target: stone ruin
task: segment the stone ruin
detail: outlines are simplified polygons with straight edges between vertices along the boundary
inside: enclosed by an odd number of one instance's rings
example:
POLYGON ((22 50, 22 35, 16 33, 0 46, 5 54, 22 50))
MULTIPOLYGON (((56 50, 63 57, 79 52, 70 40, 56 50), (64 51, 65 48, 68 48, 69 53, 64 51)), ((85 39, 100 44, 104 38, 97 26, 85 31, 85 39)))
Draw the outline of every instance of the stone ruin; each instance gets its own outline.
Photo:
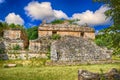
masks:
POLYGON ((30 40, 29 43, 29 50, 34 51, 36 51, 41 52, 39 51, 45 52, 45 49, 46 51, 48 47, 51 46, 52 40, 53 39, 50 39, 51 36, 55 34, 57 34, 61 36, 61 37, 66 36, 82 37, 85 39, 93 39, 91 40, 95 39, 95 32, 93 28, 80 26, 71 24, 68 23, 68 21, 64 21, 66 22, 62 24, 47 24, 44 22, 39 26, 38 31, 38 39, 34 40, 30 40))
POLYGON ((50 47, 51 53, 50 51, 51 56, 51 60, 54 61, 76 61, 84 63, 84 62, 95 61, 106 60, 110 60, 111 58, 112 51, 105 49, 107 48, 102 48, 96 45, 92 40, 96 39, 95 38, 95 36, 94 29, 89 27, 85 27, 77 25, 70 24, 66 23, 60 24, 48 24, 44 23, 43 25, 42 23, 38 29, 38 39, 34 40, 30 40, 29 43, 29 50, 38 52, 43 53, 47 53, 50 47), (61 39, 59 40, 53 40, 49 37, 55 34, 57 34, 61 36, 61 39))
POLYGON ((12 29, 8 30, 5 30, 4 33, 3 37, 4 41, 3 41, 6 49, 11 50, 9 49, 14 49, 12 48, 16 46, 16 45, 20 46, 21 49, 24 49, 26 45, 25 42, 26 42, 23 34, 21 30, 19 29, 12 29))
POLYGON ((117 69, 113 68, 111 70, 106 73, 100 72, 102 73, 96 73, 90 72, 86 70, 78 70, 78 80, 120 80, 120 73, 117 69))
MULTIPOLYGON (((32 54, 33 55, 34 53, 37 58, 36 54, 44 55, 43 56, 45 59, 49 51, 51 55, 51 60, 54 61, 72 61, 87 62, 92 61, 107 60, 111 59, 111 51, 98 47, 93 41, 95 37, 94 29, 93 29, 89 27, 82 27, 77 25, 69 24, 54 24, 56 25, 50 24, 43 24, 39 27, 38 31, 38 35, 39 35, 38 39, 34 40, 30 40, 29 43, 29 49, 28 51, 21 51, 23 54, 24 52, 26 56, 29 55, 30 55, 30 58, 32 54), (61 39, 59 40, 53 40, 52 41, 51 36, 55 34, 59 34, 61 37, 61 39), (51 53, 50 51, 51 49, 51 53), (31 54, 28 54, 29 53, 31 54)), ((13 46, 18 45, 20 46, 22 50, 24 50, 26 40, 24 39, 22 31, 18 29, 12 29, 10 30, 5 30, 4 33, 3 41, 0 44, 3 47, 7 50, 12 50, 13 46)), ((18 55, 18 57, 20 57, 24 55, 18 55)), ((20 53, 20 51, 18 52, 20 53)))
POLYGON ((68 61, 66 62, 72 61, 72 62, 76 61, 84 63, 88 62, 88 63, 92 61, 99 61, 110 60, 111 58, 111 51, 104 48, 102 48, 98 46, 93 42, 90 40, 85 39, 81 37, 77 38, 79 37, 66 36, 64 37, 63 37, 59 40, 52 42, 51 47, 51 60, 56 61, 68 61))
POLYGON ((51 36, 55 34, 59 34, 61 36, 69 36, 82 37, 86 39, 95 39, 95 33, 94 29, 89 27, 76 25, 70 24, 67 22, 63 23, 65 24, 44 24, 40 25, 39 30, 38 28, 38 33, 39 37, 51 36))

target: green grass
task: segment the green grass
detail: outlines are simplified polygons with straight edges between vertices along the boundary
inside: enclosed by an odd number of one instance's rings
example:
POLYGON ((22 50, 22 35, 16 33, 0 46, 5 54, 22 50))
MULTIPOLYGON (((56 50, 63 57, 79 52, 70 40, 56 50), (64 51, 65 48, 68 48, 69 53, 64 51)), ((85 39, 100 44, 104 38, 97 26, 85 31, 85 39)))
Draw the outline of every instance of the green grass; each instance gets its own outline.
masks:
POLYGON ((0 80, 77 80, 77 73, 79 69, 83 69, 88 70, 94 72, 99 72, 100 74, 100 69, 101 69, 105 72, 112 68, 115 68, 120 69, 120 63, 115 63, 117 64, 101 64, 91 65, 87 65, 71 66, 50 66, 34 67, 25 66, 23 67, 7 68, 0 68, 0 80))
POLYGON ((112 58, 112 60, 115 60, 120 61, 120 55, 113 55, 112 58))

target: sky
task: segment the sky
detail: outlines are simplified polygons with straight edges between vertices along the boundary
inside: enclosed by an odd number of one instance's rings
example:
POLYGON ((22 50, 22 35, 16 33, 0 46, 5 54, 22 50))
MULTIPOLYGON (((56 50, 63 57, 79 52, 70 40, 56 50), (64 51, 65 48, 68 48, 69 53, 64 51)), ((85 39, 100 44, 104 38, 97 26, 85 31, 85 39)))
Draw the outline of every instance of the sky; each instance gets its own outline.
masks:
POLYGON ((45 21, 50 22, 56 19, 66 19, 73 20, 78 19, 81 21, 75 22, 79 25, 83 25, 87 23, 89 26, 95 28, 96 31, 99 30, 103 29, 110 26, 112 23, 111 19, 106 17, 104 14, 105 11, 109 9, 109 7, 108 7, 104 4, 96 2, 94 2, 91 0, 0 0, 0 21, 5 22, 7 22, 9 24, 13 23, 16 24, 24 25, 26 27, 24 28, 29 28, 33 26, 39 26, 41 24, 42 20, 47 20, 45 21))

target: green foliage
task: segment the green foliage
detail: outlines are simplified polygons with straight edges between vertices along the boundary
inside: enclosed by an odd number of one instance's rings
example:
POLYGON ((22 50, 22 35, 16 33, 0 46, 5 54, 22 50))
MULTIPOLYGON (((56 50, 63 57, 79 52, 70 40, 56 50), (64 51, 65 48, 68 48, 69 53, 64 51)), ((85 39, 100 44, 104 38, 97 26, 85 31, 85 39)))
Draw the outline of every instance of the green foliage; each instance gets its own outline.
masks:
POLYGON ((28 66, 33 67, 38 67, 45 66, 46 62, 46 59, 42 58, 38 59, 39 58, 33 58, 28 61, 30 61, 30 65, 28 66))
POLYGON ((50 59, 50 57, 51 47, 49 45, 48 49, 47 54, 48 59, 50 59))
POLYGON ((120 32, 119 31, 115 31, 113 30, 113 26, 112 26, 108 28, 107 28, 103 30, 101 30, 98 34, 100 35, 96 35, 96 39, 95 40, 96 44, 100 46, 110 48, 108 49, 113 49, 113 54, 115 55, 120 54, 120 32), (103 34, 100 34, 101 33, 103 34))
POLYGON ((100 75, 101 73, 100 80, 106 80, 104 76, 103 69, 100 69, 100 75))
POLYGON ((74 22, 81 21, 79 19, 71 20, 62 20, 58 19, 53 21, 50 23, 55 24, 61 24, 65 22, 66 21, 70 24, 77 24, 74 22))
POLYGON ((92 1, 102 2, 106 4, 111 8, 105 12, 105 15, 108 17, 112 17, 113 21, 114 21, 114 25, 115 25, 113 29, 114 30, 118 30, 119 29, 120 31, 120 26, 119 28, 120 24, 120 0, 94 0, 92 1))
POLYGON ((18 61, 2 61, 1 60, 0 65, 3 64, 13 63, 20 64, 25 64, 22 66, 24 67, 20 66, 22 67, 18 66, 19 67, 4 69, 6 68, 0 68, 0 72, 3 74, 0 74, 0 79, 3 80, 78 80, 78 73, 77 73, 79 69, 92 71, 93 72, 99 72, 101 68, 104 72, 106 72, 112 68, 114 67, 115 68, 119 69, 120 63, 112 64, 103 64, 91 65, 87 65, 71 66, 43 66, 45 67, 41 66, 40 67, 38 66, 34 66, 34 64, 41 62, 39 59, 36 63, 36 60, 35 62, 33 61, 33 67, 27 67, 32 65, 30 65, 31 63, 28 63, 28 61, 29 60, 25 61, 26 60, 21 61, 17 60, 18 61), (24 66, 26 63, 27 65, 27 63, 29 64, 26 66, 24 66))
POLYGON ((61 38, 62 37, 58 34, 54 34, 50 37, 54 40, 57 40, 61 38))
POLYGON ((5 52, 5 50, 4 49, 0 49, 0 54, 4 54, 5 52))
POLYGON ((34 27, 27 29, 27 33, 28 37, 29 40, 33 40, 38 38, 38 27, 34 26, 36 27, 34 27))
POLYGON ((116 47, 118 48, 114 48, 113 56, 114 55, 120 55, 120 47, 116 47))
POLYGON ((112 55, 112 60, 115 60, 120 61, 120 55, 112 55))
POLYGON ((104 41, 101 40, 103 39, 96 39, 95 42, 97 45, 102 47, 106 45, 104 41))
POLYGON ((60 24, 64 23, 64 20, 63 20, 58 19, 51 22, 53 24, 60 24))
POLYGON ((0 22, 0 37, 3 36, 3 31, 7 29, 9 29, 8 24, 3 22, 0 22))
POLYGON ((21 49, 20 45, 17 45, 17 44, 13 46, 13 50, 21 50, 21 49))
POLYGON ((20 30, 24 29, 24 26, 17 24, 19 25, 16 25, 13 23, 8 26, 12 29, 22 29, 20 30))

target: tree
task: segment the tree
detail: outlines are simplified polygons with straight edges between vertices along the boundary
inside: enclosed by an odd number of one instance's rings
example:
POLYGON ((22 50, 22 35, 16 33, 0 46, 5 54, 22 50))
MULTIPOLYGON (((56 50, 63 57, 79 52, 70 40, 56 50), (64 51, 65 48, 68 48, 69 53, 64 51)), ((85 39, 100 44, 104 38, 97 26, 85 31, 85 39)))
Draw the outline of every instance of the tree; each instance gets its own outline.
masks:
POLYGON ((39 27, 35 26, 34 27, 27 29, 27 33, 28 37, 29 40, 33 40, 38 38, 38 28, 39 27))
POLYGON ((109 35, 112 37, 108 38, 112 40, 110 44, 113 49, 114 47, 113 51, 114 49, 114 54, 115 54, 119 53, 120 55, 120 0, 95 0, 93 1, 102 2, 106 4, 111 8, 105 12, 105 14, 107 17, 111 17, 114 23, 113 26, 109 27, 108 29, 104 30, 104 34, 108 35, 106 37, 103 38, 109 37, 108 36, 109 35))
POLYGON ((116 30, 120 29, 120 0, 95 0, 93 1, 102 2, 106 4, 111 8, 105 12, 105 15, 108 17, 112 17, 113 21, 114 21, 114 25, 113 29, 116 30))
POLYGON ((115 33, 117 32, 113 32, 115 31, 111 29, 115 26, 112 26, 103 30, 99 31, 98 35, 96 35, 96 39, 95 40, 96 44, 102 47, 107 47, 109 49, 113 49, 113 54, 118 55, 116 54, 120 54, 120 32, 115 33))
POLYGON ((4 30, 9 29, 8 24, 4 22, 0 22, 0 37, 4 36, 3 35, 4 30))

